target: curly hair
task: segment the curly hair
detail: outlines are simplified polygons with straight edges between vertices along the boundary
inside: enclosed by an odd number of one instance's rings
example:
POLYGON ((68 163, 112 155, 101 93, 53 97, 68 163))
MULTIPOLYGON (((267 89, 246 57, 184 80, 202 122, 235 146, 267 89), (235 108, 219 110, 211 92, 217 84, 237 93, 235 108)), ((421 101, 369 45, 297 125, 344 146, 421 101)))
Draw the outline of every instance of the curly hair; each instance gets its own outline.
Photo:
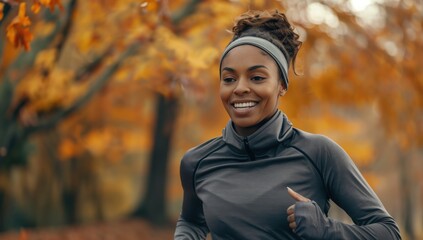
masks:
POLYGON ((294 32, 294 27, 289 23, 285 14, 281 13, 277 10, 271 12, 265 11, 249 11, 241 15, 236 21, 232 31, 234 35, 232 41, 233 41, 241 37, 250 36, 260 37, 269 41, 276 45, 280 49, 287 59, 289 64, 292 61, 294 73, 297 74, 295 70, 295 62, 297 54, 302 44, 299 40, 299 35, 294 32))

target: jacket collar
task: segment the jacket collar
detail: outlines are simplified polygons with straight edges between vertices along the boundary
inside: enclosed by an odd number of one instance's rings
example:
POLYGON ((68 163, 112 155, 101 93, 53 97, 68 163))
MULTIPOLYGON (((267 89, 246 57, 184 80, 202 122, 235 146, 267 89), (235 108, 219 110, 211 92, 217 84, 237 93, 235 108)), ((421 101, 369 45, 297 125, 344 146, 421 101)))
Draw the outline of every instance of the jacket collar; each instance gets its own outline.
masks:
POLYGON ((288 119, 285 114, 278 110, 269 120, 252 134, 246 137, 243 137, 237 134, 234 128, 231 119, 227 124, 222 133, 223 141, 227 144, 239 150, 245 151, 245 141, 248 141, 250 149, 254 152, 259 152, 267 150, 285 141, 289 140, 293 133, 292 128, 292 124, 288 119))

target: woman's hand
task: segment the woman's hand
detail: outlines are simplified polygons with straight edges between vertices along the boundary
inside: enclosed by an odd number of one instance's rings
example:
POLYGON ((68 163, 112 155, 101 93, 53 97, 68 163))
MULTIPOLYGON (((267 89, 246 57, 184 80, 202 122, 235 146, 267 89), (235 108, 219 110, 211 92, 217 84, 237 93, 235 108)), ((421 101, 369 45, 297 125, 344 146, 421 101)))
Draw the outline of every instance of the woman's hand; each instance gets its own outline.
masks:
MULTIPOLYGON (((295 233, 295 230, 297 226, 295 220, 295 203, 287 208, 287 212, 288 216, 287 218, 289 225, 289 226, 295 233)), ((289 195, 298 202, 310 202, 311 200, 305 197, 291 189, 292 188, 287 187, 289 195)))
POLYGON ((290 227, 294 233, 303 239, 327 239, 326 233, 328 228, 330 228, 330 222, 328 218, 323 213, 317 203, 305 197, 294 191, 288 187, 288 192, 291 197, 296 200, 296 203, 292 205, 287 208, 287 219, 290 227))

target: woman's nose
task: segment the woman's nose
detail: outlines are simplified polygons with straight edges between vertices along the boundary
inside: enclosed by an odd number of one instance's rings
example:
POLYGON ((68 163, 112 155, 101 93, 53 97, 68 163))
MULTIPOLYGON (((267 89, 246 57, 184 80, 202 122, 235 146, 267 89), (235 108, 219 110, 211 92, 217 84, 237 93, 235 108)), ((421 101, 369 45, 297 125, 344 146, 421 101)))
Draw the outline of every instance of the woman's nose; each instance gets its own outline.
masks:
POLYGON ((247 79, 243 78, 240 78, 237 82, 237 84, 234 90, 234 93, 240 95, 251 92, 250 91, 250 87, 247 79))

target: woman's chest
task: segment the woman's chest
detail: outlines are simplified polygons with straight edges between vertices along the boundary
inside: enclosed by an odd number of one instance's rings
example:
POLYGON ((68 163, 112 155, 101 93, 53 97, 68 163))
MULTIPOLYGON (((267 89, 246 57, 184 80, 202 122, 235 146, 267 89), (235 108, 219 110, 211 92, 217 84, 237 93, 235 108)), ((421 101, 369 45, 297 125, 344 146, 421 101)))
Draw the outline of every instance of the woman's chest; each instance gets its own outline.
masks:
POLYGON ((326 196, 321 179, 309 161, 300 154, 293 152, 285 154, 250 162, 233 160, 229 158, 221 159, 210 159, 199 166, 195 179, 197 194, 203 203, 204 215, 211 231, 215 229, 225 229, 232 228, 247 229, 253 226, 259 231, 269 232, 276 231, 289 231, 287 220, 286 209, 296 202, 288 195, 287 186, 303 195, 320 203, 322 208, 326 201, 326 196))

